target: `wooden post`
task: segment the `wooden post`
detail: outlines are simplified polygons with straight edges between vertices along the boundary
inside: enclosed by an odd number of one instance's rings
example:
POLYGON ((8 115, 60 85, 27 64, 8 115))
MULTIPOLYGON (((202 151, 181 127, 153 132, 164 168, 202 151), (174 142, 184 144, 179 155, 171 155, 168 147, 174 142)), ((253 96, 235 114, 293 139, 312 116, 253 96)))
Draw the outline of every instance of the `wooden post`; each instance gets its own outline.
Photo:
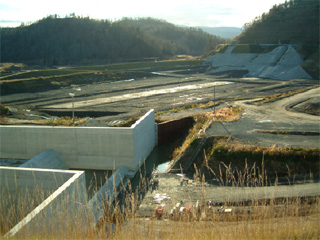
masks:
POLYGON ((216 105, 215 100, 215 85, 214 88, 214 117, 215 115, 215 103, 216 105))

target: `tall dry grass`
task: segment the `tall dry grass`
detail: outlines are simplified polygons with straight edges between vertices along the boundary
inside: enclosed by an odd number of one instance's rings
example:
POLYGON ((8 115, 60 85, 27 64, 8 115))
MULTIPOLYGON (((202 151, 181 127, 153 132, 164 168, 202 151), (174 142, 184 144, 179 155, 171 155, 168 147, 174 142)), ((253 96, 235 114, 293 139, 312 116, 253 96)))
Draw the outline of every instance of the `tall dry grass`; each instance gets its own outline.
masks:
MULTIPOLYGON (((249 201, 232 203, 227 202, 216 204, 209 204, 201 200, 198 208, 193 207, 190 212, 180 213, 174 213, 177 215, 166 214, 160 219, 154 217, 137 217, 132 211, 130 216, 124 220, 124 224, 116 225, 111 234, 104 235, 116 239, 237 239, 319 239, 320 235, 319 223, 320 221, 320 196, 315 197, 273 198, 262 200, 254 197, 249 201), (232 212, 224 211, 231 208, 232 212)), ((230 173, 227 181, 236 181, 236 178, 230 173)), ((197 174, 194 178, 201 182, 205 178, 197 174)), ((204 199, 209 190, 203 188, 204 199)), ((233 187, 240 183, 232 183, 233 187)), ((260 174, 257 178, 264 179, 260 174)), ((256 178, 255 182, 263 181, 256 178)))
MULTIPOLYGON (((193 207, 190 213, 173 215, 165 214, 160 220, 155 217, 138 217, 137 212, 144 195, 149 189, 149 180, 144 172, 139 171, 140 180, 138 185, 135 189, 130 181, 122 184, 127 188, 118 188, 121 194, 116 197, 114 203, 107 203, 101 206, 105 212, 104 216, 95 227, 92 227, 92 216, 89 208, 75 209, 70 210, 69 203, 78 201, 76 194, 63 196, 59 205, 51 208, 47 212, 34 227, 32 236, 28 231, 23 231, 14 238, 21 239, 146 239, 270 239, 320 239, 319 225, 320 217, 320 197, 305 198, 301 197, 276 199, 271 197, 265 200, 258 199, 254 197, 249 201, 233 203, 227 202, 216 204, 209 204, 203 200, 210 189, 205 187, 205 177, 198 170, 193 179, 199 182, 203 196, 198 207, 193 207), (232 212, 225 212, 224 209, 232 209, 232 212)), ((30 192, 24 195, 10 196, 2 187, 0 210, 2 214, 6 208, 10 214, 1 215, 1 236, 11 228, 14 222, 28 214, 29 208, 33 208, 42 201, 46 199, 46 192, 35 187, 32 198, 30 192), (16 198, 18 200, 14 202, 10 201, 16 198)), ((246 180, 257 183, 256 185, 247 184, 255 188, 266 184, 263 172, 256 173, 255 178, 253 174, 251 179, 235 178, 236 172, 230 170, 220 182, 224 185, 241 186, 246 185, 246 180)), ((242 172, 249 171, 249 167, 242 172)))
POLYGON ((62 239, 68 236, 85 236, 91 233, 92 229, 83 227, 88 225, 92 216, 86 204, 86 196, 83 185, 77 182, 69 184, 65 186, 66 190, 58 194, 62 184, 66 181, 62 176, 60 180, 53 172, 54 179, 50 187, 44 187, 42 182, 35 179, 37 178, 33 173, 33 178, 21 180, 21 176, 15 175, 14 179, 10 183, 8 179, 1 181, 0 214, 0 238, 5 237, 13 237, 17 239, 28 239, 32 238, 39 239, 46 239, 50 238, 57 239, 62 239))
POLYGON ((320 153, 319 149, 309 149, 286 147, 275 147, 277 146, 266 147, 239 144, 235 138, 228 142, 227 137, 210 137, 204 151, 204 155, 198 158, 196 162, 197 167, 208 173, 205 177, 210 178, 214 178, 221 182, 221 177, 228 185, 228 177, 232 172, 232 177, 238 180, 232 182, 241 186, 249 184, 252 186, 261 186, 273 183, 279 181, 291 184, 300 181, 310 182, 314 179, 319 179, 320 175, 319 163, 320 153))

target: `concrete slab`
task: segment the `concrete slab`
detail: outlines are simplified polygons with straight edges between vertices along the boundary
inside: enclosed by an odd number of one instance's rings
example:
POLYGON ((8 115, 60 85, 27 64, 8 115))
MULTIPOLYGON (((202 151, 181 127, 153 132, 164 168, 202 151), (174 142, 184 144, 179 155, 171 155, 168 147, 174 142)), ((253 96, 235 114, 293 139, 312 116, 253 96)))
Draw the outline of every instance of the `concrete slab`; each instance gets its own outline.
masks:
POLYGON ((38 155, 26 162, 20 165, 19 167, 26 168, 35 168, 54 169, 58 169, 65 170, 69 169, 69 168, 56 151, 52 150, 47 150, 38 155))
POLYGON ((4 167, 0 167, 1 196, 0 201, 1 212, 2 216, 6 216, 5 226, 1 225, 1 230, 7 232, 4 237, 17 237, 28 238, 31 236, 38 236, 42 238, 49 234, 53 236, 57 234, 61 234, 77 219, 84 224, 88 220, 86 212, 87 195, 85 188, 85 177, 83 171, 74 171, 28 168, 4 167))

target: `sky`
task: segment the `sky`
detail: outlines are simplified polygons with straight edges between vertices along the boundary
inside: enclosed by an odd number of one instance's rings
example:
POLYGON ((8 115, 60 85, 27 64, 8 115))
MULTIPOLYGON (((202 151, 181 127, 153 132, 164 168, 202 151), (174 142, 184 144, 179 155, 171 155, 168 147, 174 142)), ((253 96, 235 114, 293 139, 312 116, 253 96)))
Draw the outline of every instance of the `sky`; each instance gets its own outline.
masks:
POLYGON ((268 11, 273 5, 285 2, 285 0, 157 0, 67 0, 53 0, 49 1, 43 0, 0 0, 0 27, 15 27, 21 25, 22 22, 27 23, 34 22, 50 15, 56 14, 61 17, 74 13, 78 16, 89 17, 95 19, 105 19, 115 21, 125 17, 135 18, 144 17, 151 17, 165 20, 173 24, 193 27, 197 26, 218 27, 241 27, 263 13, 268 11))

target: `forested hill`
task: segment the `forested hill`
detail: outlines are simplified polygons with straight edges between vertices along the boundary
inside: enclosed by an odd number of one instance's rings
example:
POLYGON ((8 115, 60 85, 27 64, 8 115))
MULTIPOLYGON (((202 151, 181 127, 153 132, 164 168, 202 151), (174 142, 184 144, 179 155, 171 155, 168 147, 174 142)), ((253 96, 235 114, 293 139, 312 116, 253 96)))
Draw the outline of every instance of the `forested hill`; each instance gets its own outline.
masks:
POLYGON ((199 29, 190 28, 190 29, 181 28, 167 22, 150 18, 142 19, 130 19, 126 18, 119 21, 113 22, 106 20, 96 20, 71 16, 73 17, 60 18, 56 16, 50 16, 28 26, 22 26, 15 28, 1 28, 1 62, 30 62, 46 64, 50 65, 55 64, 71 64, 102 61, 111 63, 116 62, 155 57, 159 58, 170 57, 177 55, 201 55, 210 49, 214 49, 217 44, 225 43, 225 40, 219 37, 211 35, 199 29))
POLYGON ((243 33, 234 40, 237 40, 243 44, 268 44, 266 43, 276 44, 280 43, 285 44, 310 44, 319 45, 319 0, 289 0, 284 3, 278 5, 274 5, 269 12, 255 18, 252 22, 245 24, 243 33))

